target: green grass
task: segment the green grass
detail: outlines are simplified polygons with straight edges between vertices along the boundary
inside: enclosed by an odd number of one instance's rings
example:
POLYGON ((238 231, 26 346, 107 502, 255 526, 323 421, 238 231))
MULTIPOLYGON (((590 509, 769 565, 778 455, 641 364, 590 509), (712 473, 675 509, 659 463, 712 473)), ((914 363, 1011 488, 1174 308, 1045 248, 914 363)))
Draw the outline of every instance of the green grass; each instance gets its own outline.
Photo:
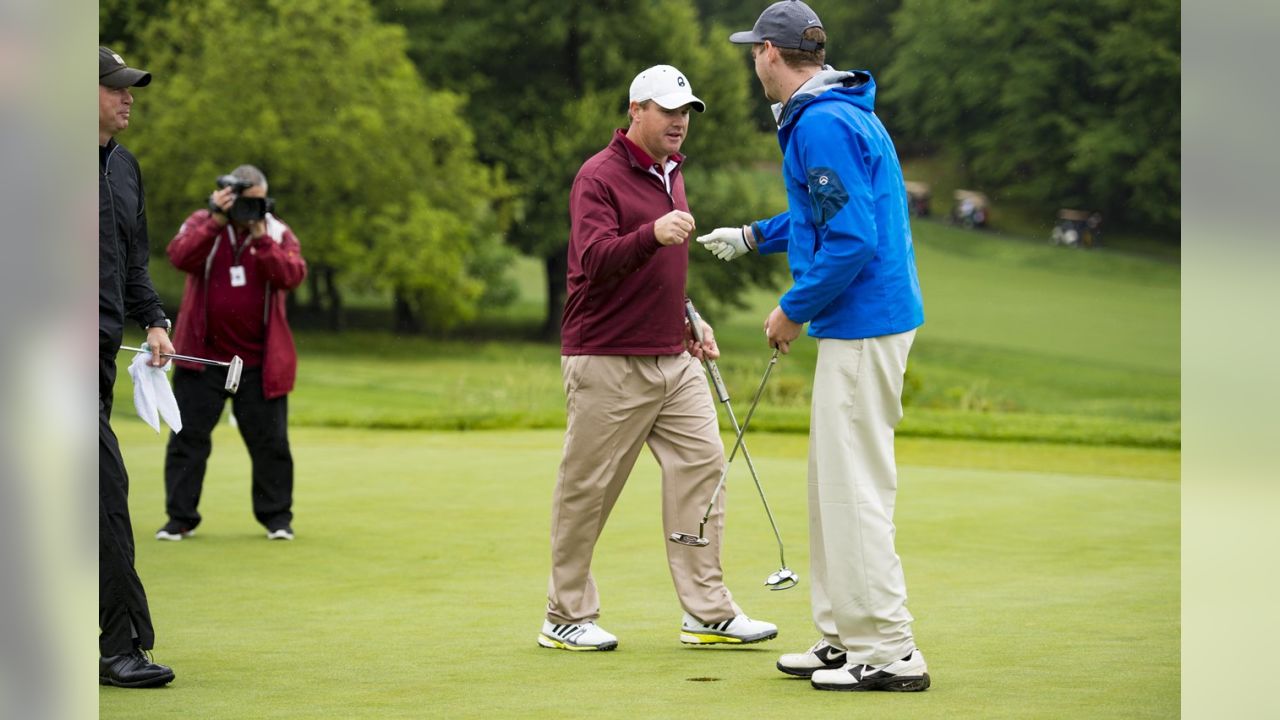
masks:
POLYGON ((685 648, 677 640, 679 612, 665 564, 656 466, 644 454, 597 549, 595 571, 603 595, 603 624, 622 639, 617 652, 585 656, 536 648, 534 641, 545 601, 549 501, 560 452, 560 431, 443 433, 297 428, 291 433, 298 463, 295 542, 270 544, 251 517, 246 455, 233 429, 219 428, 201 509, 206 519, 194 539, 160 544, 150 534, 163 522, 162 438, 125 413, 116 422, 130 471, 139 568, 149 592, 158 633, 157 659, 176 668, 177 682, 159 691, 100 690, 100 716, 232 718, 567 717, 587 713, 647 718, 746 718, 774 714, 895 718, 1159 718, 1176 716, 1179 706, 1179 546, 1178 453, 1171 450, 902 439, 897 545, 906 569, 917 638, 929 661, 934 687, 915 696, 818 693, 772 669, 777 653, 802 649, 815 639, 808 612, 803 436, 754 434, 750 445, 802 586, 793 592, 769 593, 759 585, 778 563, 771 533, 742 466, 730 476, 725 578, 746 612, 778 623, 781 637, 767 644, 729 651, 685 648))
MULTIPOLYGON (((980 190, 965 178, 962 162, 944 152, 932 156, 912 157, 903 161, 904 178, 929 184, 932 192, 931 215, 937 222, 944 222, 953 206, 953 192, 957 189, 980 190)), ((1045 207, 993 195, 988 220, 988 230, 1008 239, 1021 239, 1040 244, 1048 243, 1056 218, 1057 207, 1045 207)), ((1137 255, 1177 263, 1180 258, 1180 238, 1164 237, 1128 228, 1118 228, 1111 224, 1104 224, 1104 249, 1093 254, 1113 255, 1117 253, 1137 255)))
MULTIPOLYGON (((1173 263, 1120 254, 1066 252, 1040 244, 920 222, 913 228, 927 315, 910 358, 902 435, 1156 447, 1180 446, 1180 268, 1173 263)), ((292 420, 299 426, 434 429, 555 428, 563 425, 563 403, 557 345, 519 340, 429 339, 369 330, 335 334, 299 331, 300 376, 291 404, 292 420)), ((720 366, 739 404, 748 402, 769 357, 759 328, 780 292, 758 289, 748 295, 748 307, 712 320, 723 352, 720 366)), ((806 432, 815 343, 806 339, 778 364, 753 423, 760 430, 806 432)), ((543 300, 541 266, 528 258, 512 266, 522 297, 513 308, 489 310, 479 322, 487 328, 535 327, 543 300)), ((132 392, 128 381, 117 392, 132 392)), ((696 302, 700 288, 688 289, 696 302)))
MULTIPOLYGON (((549 507, 565 422, 557 346, 537 342, 399 337, 382 332, 298 333, 301 375, 289 405, 297 475, 295 543, 267 543, 250 512, 247 456, 234 429, 219 427, 201 509, 206 519, 195 538, 175 544, 150 539, 163 516, 163 440, 133 416, 125 372, 117 386, 117 427, 130 471, 139 567, 151 598, 159 639, 157 658, 176 667, 178 681, 154 693, 101 689, 100 716, 233 718, 562 717, 588 712, 644 718, 740 718, 782 713, 900 718, 1166 718, 1179 712, 1180 269, 1173 263, 1117 253, 1062 252, 1039 242, 954 230, 926 221, 913 227, 928 317, 911 355, 899 456, 898 549, 906 568, 917 637, 929 660, 935 687, 916 697, 817 693, 772 669, 777 653, 802 649, 813 640, 806 589, 770 594, 759 585, 777 563, 771 532, 741 466, 731 476, 725 577, 746 612, 779 623, 778 641, 735 651, 684 648, 677 642, 679 611, 663 559, 657 469, 644 455, 602 538, 594 563, 604 602, 603 624, 622 638, 619 651, 587 657, 538 649, 534 642, 545 601, 549 507)), ((804 490, 807 417, 815 344, 803 339, 780 361, 752 424, 750 446, 802 585, 808 568, 804 490)), ((715 318, 725 376, 742 414, 769 356, 759 328, 778 293, 756 290, 745 309, 715 318)), ((542 303, 540 267, 528 259, 512 265, 523 290, 516 307, 485 312, 482 326, 536 325, 542 303)))
MULTIPOLYGON (((1180 271, 1176 265, 1127 256, 1058 252, 1051 248, 922 223, 916 226, 916 244, 928 316, 910 360, 904 435, 1174 447, 1180 444, 1180 271)), ((369 333, 338 335, 301 334, 302 376, 294 401, 295 417, 300 424, 414 428, 557 427, 564 418, 556 347, 528 342, 442 342, 369 333)), ((750 294, 748 308, 714 321, 724 355, 720 363, 731 389, 742 399, 756 386, 767 359, 758 324, 775 302, 778 293, 760 290, 750 294)), ((779 363, 755 420, 759 429, 806 432, 815 344, 805 340, 779 363)))

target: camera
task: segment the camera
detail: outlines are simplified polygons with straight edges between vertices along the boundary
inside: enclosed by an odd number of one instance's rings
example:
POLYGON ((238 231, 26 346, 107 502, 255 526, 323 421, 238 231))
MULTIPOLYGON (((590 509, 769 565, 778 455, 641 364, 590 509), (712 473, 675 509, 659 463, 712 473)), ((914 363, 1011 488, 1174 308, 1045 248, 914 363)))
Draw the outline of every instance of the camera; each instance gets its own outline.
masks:
POLYGON ((217 177, 216 183, 218 189, 231 187, 234 193, 238 194, 253 186, 254 183, 242 179, 230 174, 217 177))
POLYGON ((274 201, 270 198, 263 198, 238 196, 229 210, 227 214, 231 221, 240 224, 263 220, 267 214, 274 210, 274 201))
MULTIPOLYGON (((274 211, 274 200, 269 198, 245 197, 239 194, 255 185, 253 183, 229 174, 218 177, 216 181, 218 189, 231 188, 236 197, 231 207, 226 214, 232 222, 243 225, 252 222, 263 220, 267 214, 274 211)), ((221 211, 216 208, 211 208, 217 211, 221 211)))

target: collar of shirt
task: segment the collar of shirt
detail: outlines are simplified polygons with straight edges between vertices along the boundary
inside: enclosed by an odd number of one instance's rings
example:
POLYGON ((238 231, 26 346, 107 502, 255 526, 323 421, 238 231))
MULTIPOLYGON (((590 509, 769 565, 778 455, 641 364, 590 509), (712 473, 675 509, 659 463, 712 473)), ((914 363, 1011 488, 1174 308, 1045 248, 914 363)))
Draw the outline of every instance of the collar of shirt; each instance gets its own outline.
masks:
POLYGON ((661 166, 648 155, 641 147, 626 136, 625 130, 617 129, 616 135, 627 149, 632 159, 639 167, 647 169, 648 172, 661 180, 668 194, 671 192, 671 174, 684 160, 683 156, 678 153, 674 153, 666 160, 665 167, 661 166))

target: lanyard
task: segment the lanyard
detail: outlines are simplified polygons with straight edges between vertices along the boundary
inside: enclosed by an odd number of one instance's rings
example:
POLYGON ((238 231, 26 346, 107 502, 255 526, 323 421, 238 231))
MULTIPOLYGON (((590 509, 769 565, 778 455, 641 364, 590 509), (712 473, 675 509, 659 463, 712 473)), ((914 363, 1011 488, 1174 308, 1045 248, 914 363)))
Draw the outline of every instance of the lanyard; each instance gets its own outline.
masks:
POLYGON ((251 237, 245 237, 244 242, 237 245, 237 235, 234 226, 228 226, 230 240, 229 244, 233 255, 233 266, 240 266, 240 258, 244 250, 251 243, 251 237))

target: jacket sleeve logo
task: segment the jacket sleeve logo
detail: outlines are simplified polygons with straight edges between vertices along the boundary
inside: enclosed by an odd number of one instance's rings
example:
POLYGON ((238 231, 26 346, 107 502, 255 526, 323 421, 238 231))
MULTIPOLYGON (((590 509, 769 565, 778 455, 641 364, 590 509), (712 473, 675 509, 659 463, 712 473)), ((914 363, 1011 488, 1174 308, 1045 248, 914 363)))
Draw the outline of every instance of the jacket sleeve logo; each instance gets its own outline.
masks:
POLYGON ((819 227, 825 226, 848 203, 849 195, 835 170, 831 168, 815 167, 808 170, 808 186, 811 204, 811 209, 815 225, 819 227))

